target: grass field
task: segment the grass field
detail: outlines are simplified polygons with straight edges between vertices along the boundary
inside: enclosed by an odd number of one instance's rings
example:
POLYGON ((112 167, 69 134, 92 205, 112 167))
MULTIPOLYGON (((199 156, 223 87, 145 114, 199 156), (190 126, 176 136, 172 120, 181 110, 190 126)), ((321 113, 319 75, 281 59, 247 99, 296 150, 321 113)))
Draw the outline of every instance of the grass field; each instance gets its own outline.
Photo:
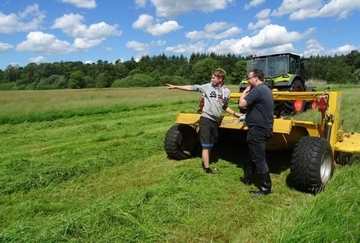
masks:
MULTIPOLYGON (((174 124, 176 111, 193 112, 199 95, 195 93, 168 90, 161 88, 42 91, 8 91, 0 92, 0 199, 0 242, 184 242, 360 242, 360 211, 359 207, 360 169, 358 159, 353 159, 352 164, 337 168, 325 191, 315 196, 298 192, 286 185, 286 178, 289 173, 287 156, 274 153, 267 154, 273 182, 273 193, 265 197, 257 198, 249 195, 249 189, 238 182, 243 173, 242 166, 246 163, 247 151, 239 146, 216 147, 212 160, 212 168, 217 171, 218 175, 208 175, 202 171, 200 157, 178 162, 167 159, 164 149, 165 132, 174 124)), ((360 104, 359 88, 334 87, 343 89, 342 114, 345 131, 360 131, 357 108, 360 104)), ((236 91, 237 87, 233 85, 232 90, 236 91)))

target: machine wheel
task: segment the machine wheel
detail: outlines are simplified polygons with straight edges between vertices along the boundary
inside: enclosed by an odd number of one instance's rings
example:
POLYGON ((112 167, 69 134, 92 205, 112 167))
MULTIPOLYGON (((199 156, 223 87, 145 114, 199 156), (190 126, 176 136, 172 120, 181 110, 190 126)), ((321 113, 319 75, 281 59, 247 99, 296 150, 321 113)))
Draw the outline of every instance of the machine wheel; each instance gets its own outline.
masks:
MULTIPOLYGON (((292 115, 298 113, 303 112, 305 108, 306 102, 302 100, 294 100, 296 101, 292 101, 278 102, 276 105, 276 109, 275 114, 280 114, 276 116, 285 115, 292 115)), ((294 80, 290 87, 289 91, 294 92, 299 92, 304 91, 304 87, 301 81, 297 79, 298 80, 294 80)))
POLYGON ((165 139, 165 150, 168 158, 176 160, 181 160, 186 159, 192 157, 195 153, 200 144, 197 134, 195 129, 189 125, 181 124, 174 125, 167 131, 165 139))
POLYGON ((323 138, 305 136, 301 138, 294 148, 291 156, 290 175, 290 179, 296 189, 300 191, 316 194, 324 189, 325 185, 329 181, 333 174, 334 168, 334 163, 332 150, 328 141, 323 138))

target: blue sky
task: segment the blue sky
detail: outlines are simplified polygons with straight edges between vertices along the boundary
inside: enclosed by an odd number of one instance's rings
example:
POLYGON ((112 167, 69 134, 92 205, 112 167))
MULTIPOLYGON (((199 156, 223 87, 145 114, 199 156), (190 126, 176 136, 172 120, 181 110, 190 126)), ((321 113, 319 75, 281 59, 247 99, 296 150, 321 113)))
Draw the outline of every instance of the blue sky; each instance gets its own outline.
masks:
POLYGON ((360 14, 360 0, 244 0, 94 0, 2 0, 0 4, 0 69, 5 70, 8 65, 17 64, 24 67, 31 62, 37 63, 67 61, 97 62, 99 60, 113 62, 119 59, 125 61, 133 58, 138 59, 143 55, 156 56, 163 53, 168 56, 181 54, 188 56, 192 53, 203 53, 232 54, 245 56, 251 53, 258 55, 282 52, 293 52, 307 57, 311 55, 336 55, 346 54, 353 50, 360 50, 360 36, 359 32, 360 14))

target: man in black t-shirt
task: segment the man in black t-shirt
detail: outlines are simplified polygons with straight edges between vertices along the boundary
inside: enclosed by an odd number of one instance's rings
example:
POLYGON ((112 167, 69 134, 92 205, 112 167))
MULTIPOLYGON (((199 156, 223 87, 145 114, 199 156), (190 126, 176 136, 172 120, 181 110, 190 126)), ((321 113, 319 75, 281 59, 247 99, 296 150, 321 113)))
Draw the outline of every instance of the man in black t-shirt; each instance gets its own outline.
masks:
POLYGON ((266 152, 265 152, 267 140, 272 136, 274 117, 274 102, 272 92, 267 85, 263 83, 264 77, 263 71, 259 69, 255 69, 249 72, 247 79, 249 86, 244 90, 239 99, 239 108, 243 109, 246 107, 247 109, 245 121, 249 129, 247 133, 247 141, 249 150, 250 158, 249 164, 245 170, 245 175, 239 179, 246 185, 250 185, 253 181, 253 175, 256 169, 260 182, 260 190, 252 193, 255 195, 268 195, 271 191, 271 180, 268 166, 266 160, 266 152))

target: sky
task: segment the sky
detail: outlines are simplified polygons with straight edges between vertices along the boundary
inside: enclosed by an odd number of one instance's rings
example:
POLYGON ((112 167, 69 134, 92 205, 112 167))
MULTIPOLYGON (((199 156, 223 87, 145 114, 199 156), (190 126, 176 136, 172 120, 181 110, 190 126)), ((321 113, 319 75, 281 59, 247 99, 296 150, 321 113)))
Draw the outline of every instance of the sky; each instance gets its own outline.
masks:
POLYGON ((346 54, 354 50, 360 50, 360 0, 20 0, 0 0, 0 69, 4 70, 10 65, 18 65, 23 67, 30 63, 51 63, 63 61, 80 61, 84 63, 103 61, 114 62, 118 60, 125 61, 132 59, 139 60, 143 55, 156 56, 163 54, 188 57, 193 53, 202 53, 231 54, 245 56, 250 54, 259 55, 285 52, 295 53, 305 57, 312 55, 330 56, 346 54))

